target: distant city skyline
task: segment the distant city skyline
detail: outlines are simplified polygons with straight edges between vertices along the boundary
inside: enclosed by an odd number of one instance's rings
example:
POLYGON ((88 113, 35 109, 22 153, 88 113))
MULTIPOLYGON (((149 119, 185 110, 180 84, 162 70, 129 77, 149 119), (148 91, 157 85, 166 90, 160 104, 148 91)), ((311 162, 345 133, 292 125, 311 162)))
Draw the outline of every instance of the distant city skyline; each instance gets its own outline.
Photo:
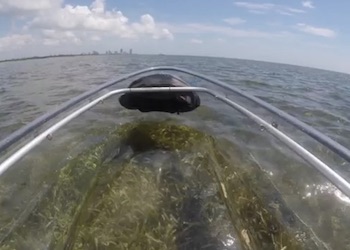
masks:
POLYGON ((104 53, 107 54, 131 54, 133 53, 133 49, 131 49, 133 48, 129 49, 129 53, 126 52, 126 50, 125 52, 123 48, 120 48, 119 52, 115 50, 113 53, 111 50, 108 50, 104 53))

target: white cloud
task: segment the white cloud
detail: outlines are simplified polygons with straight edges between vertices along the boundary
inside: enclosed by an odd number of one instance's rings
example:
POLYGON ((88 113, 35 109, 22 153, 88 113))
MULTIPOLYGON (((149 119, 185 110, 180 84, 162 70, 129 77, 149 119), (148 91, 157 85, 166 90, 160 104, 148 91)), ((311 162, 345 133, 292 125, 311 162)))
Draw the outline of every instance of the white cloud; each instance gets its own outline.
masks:
POLYGON ((311 9, 315 8, 312 1, 303 1, 302 4, 303 7, 307 8, 311 8, 311 9))
POLYGON ((29 12, 45 10, 56 8, 58 8, 63 2, 63 0, 0 0, 0 12, 11 13, 19 13, 21 14, 25 12, 29 12))
POLYGON ((282 15, 286 15, 291 16, 295 14, 296 14, 304 13, 305 11, 300 9, 294 8, 288 7, 290 6, 279 5, 271 3, 265 3, 245 2, 235 2, 234 4, 238 7, 244 8, 248 10, 250 13, 259 14, 264 14, 270 12, 275 12, 282 15))
POLYGON ((18 49, 23 46, 33 42, 34 40, 32 36, 27 34, 14 34, 3 37, 0 37, 0 51, 16 49, 18 49))
POLYGON ((146 14, 141 17, 139 22, 130 23, 127 17, 120 11, 113 10, 111 11, 106 10, 104 0, 96 0, 89 6, 73 6, 68 4, 61 8, 40 12, 33 20, 28 23, 28 28, 34 28, 64 31, 70 31, 76 33, 83 31, 92 32, 90 31, 114 35, 124 38, 136 38, 142 35, 148 35, 155 39, 160 39, 164 38, 169 39, 173 39, 173 35, 169 30, 159 26, 155 23, 154 19, 151 15, 146 14))
POLYGON ((275 4, 267 3, 260 3, 242 2, 235 2, 235 5, 239 7, 243 7, 252 10, 268 10, 272 9, 276 6, 275 4))
POLYGON ((58 45, 66 43, 72 43, 77 45, 81 44, 81 39, 76 36, 72 31, 61 31, 53 30, 47 29, 49 30, 43 30, 44 39, 43 40, 44 45, 58 45))
POLYGON ((197 44, 203 44, 203 41, 198 39, 192 39, 191 38, 190 43, 197 44))
POLYGON ((246 29, 238 29, 226 26, 196 23, 190 23, 182 25, 167 25, 174 33, 185 34, 217 34, 226 36, 230 37, 241 38, 256 38, 273 37, 283 35, 278 32, 273 33, 256 30, 246 29))
POLYGON ((91 4, 91 8, 92 12, 96 13, 103 14, 105 10, 105 5, 104 0, 96 0, 91 4))
POLYGON ((292 13, 305 13, 305 11, 300 9, 293 8, 287 7, 285 7, 287 11, 291 12, 292 13))
POLYGON ((168 29, 164 28, 157 27, 154 20, 152 16, 148 14, 142 16, 140 22, 131 24, 130 28, 137 34, 146 34, 150 35, 155 39, 160 39, 164 38, 173 40, 173 35, 168 29))
POLYGON ((223 20, 225 22, 231 25, 235 25, 242 24, 246 22, 246 20, 239 18, 234 17, 230 18, 227 18, 223 20))
POLYGON ((302 23, 298 23, 296 27, 297 27, 297 29, 303 32, 308 33, 314 35, 321 36, 329 38, 332 38, 336 36, 336 32, 330 29, 326 28, 316 27, 312 26, 302 23))
POLYGON ((64 0, 0 0, 0 13, 6 13, 13 16, 24 17, 26 24, 23 28, 26 32, 41 35, 35 40, 42 41, 44 45, 79 44, 86 40, 95 41, 100 41, 103 36, 115 36, 123 38, 131 38, 136 39, 142 37, 150 37, 154 39, 173 39, 173 34, 167 29, 156 23, 153 17, 148 14, 142 15, 138 22, 130 22, 128 18, 120 11, 114 10, 107 10, 105 7, 105 0, 94 0, 90 6, 84 5, 74 5, 67 4, 63 5, 64 0))

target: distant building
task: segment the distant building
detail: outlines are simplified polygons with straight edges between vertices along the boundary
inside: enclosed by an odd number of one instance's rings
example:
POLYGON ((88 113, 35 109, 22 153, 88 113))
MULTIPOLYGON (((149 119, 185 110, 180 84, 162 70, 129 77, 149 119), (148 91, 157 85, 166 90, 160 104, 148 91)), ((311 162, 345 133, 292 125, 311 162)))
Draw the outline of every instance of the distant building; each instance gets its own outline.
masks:
POLYGON ((123 54, 123 49, 121 47, 120 52, 120 54, 123 54))
POLYGON ((93 50, 92 55, 98 55, 100 54, 96 51, 94 51, 93 50))
POLYGON ((130 56, 133 52, 133 50, 131 48, 129 51, 130 56))

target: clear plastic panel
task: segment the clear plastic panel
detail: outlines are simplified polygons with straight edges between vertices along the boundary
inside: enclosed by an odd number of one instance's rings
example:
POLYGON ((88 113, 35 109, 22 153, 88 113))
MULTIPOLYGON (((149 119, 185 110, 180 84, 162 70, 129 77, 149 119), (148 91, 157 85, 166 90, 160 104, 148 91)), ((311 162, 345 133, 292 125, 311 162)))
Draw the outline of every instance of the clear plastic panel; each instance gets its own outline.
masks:
MULTIPOLYGON (((216 249, 348 249, 350 217, 348 199, 315 170, 250 119, 207 94, 200 94, 202 105, 193 112, 177 115, 158 113, 143 113, 123 109, 119 104, 117 96, 111 97, 83 114, 49 137, 0 177, 0 235, 1 249, 199 249, 203 248, 216 249)), ((313 140, 278 118, 244 99, 219 87, 183 74, 176 74, 192 85, 213 89, 253 111, 267 121, 274 122, 283 131, 338 171, 343 171, 347 164, 313 140)), ((39 128, 19 144, 12 148, 11 152, 74 109, 111 90, 128 86, 136 77, 102 91, 39 128)))
POLYGON ((123 247, 133 249, 143 247, 150 249, 196 248, 206 245, 225 250, 228 245, 232 250, 239 247, 234 245, 237 240, 234 228, 230 222, 230 216, 219 194, 220 189, 209 166, 203 143, 210 143, 206 134, 183 124, 195 124, 195 119, 158 113, 146 114, 120 109, 117 96, 107 100, 88 111, 49 137, 1 176, 1 204, 2 208, 0 240, 3 246, 9 249, 48 249, 71 247, 75 249, 94 249, 98 247, 106 247, 112 249, 123 247), (177 134, 176 138, 169 138, 173 133, 177 134), (130 229, 135 234, 130 236, 130 229), (200 166, 206 164, 205 169, 200 166))

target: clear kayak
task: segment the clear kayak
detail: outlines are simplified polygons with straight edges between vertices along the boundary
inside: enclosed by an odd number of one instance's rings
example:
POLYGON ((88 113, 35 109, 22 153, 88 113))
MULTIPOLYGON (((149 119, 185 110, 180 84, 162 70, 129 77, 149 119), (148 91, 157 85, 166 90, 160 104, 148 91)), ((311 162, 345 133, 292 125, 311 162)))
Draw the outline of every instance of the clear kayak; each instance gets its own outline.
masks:
POLYGON ((350 163, 350 151, 325 135, 277 108, 228 84, 188 70, 171 67, 158 67, 135 72, 106 83, 67 102, 15 132, 0 142, 0 249, 279 249, 350 249, 350 186, 346 172, 350 163))

